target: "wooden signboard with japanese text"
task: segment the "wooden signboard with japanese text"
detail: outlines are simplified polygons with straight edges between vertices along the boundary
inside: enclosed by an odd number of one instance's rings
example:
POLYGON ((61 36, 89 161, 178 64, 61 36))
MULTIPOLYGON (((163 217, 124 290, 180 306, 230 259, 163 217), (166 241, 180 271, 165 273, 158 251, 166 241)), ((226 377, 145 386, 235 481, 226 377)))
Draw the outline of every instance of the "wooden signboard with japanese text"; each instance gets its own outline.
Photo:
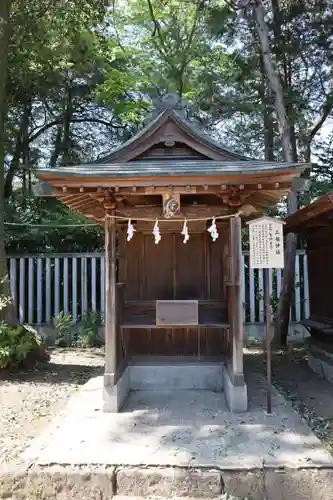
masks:
POLYGON ((270 217, 261 217, 261 218, 248 222, 249 228, 250 256, 250 266, 252 269, 279 268, 284 268, 283 226, 284 222, 270 217))

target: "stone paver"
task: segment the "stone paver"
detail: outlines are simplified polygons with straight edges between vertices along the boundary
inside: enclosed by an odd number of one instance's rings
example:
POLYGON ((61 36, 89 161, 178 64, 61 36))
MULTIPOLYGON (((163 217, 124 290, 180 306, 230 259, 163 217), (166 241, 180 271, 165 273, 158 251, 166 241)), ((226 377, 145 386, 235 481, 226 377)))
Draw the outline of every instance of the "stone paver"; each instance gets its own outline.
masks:
POLYGON ((142 469, 124 468, 116 471, 117 494, 125 496, 141 496, 146 498, 150 496, 158 495, 167 497, 178 496, 176 497, 189 496, 202 496, 206 498, 212 498, 217 497, 222 494, 224 488, 221 473, 215 470, 206 471, 189 469, 174 469, 152 468, 142 469))

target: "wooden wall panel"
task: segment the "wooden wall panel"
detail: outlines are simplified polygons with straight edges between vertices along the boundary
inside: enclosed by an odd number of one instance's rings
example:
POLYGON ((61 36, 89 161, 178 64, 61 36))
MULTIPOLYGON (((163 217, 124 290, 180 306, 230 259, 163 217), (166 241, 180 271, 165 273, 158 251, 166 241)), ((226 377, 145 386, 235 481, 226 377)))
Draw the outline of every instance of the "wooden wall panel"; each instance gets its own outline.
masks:
POLYGON ((193 327, 189 328, 161 328, 133 329, 123 330, 123 334, 128 340, 128 344, 127 352, 129 358, 136 356, 193 356, 199 358, 207 356, 221 356, 227 354, 228 344, 228 333, 226 329, 218 328, 200 328, 193 327))
POLYGON ((143 278, 142 261, 143 239, 143 235, 138 233, 137 233, 133 239, 129 242, 125 243, 125 280, 125 301, 140 300, 140 288, 143 278))
POLYGON ((168 235, 163 235, 161 241, 157 244, 155 244, 151 235, 144 235, 145 252, 144 253, 144 262, 140 264, 145 271, 145 282, 143 288, 143 300, 164 300, 173 299, 173 261, 172 234, 166 234, 168 235))
POLYGON ((225 240, 224 235, 220 235, 220 236, 216 242, 208 241, 207 245, 210 249, 210 263, 209 267, 210 277, 210 298, 213 300, 220 300, 224 298, 223 268, 223 255, 225 240))
POLYGON ((223 257, 224 239, 222 234, 216 242, 212 242, 208 233, 191 233, 189 242, 185 245, 181 234, 163 234, 160 242, 156 246, 151 235, 136 233, 132 241, 125 244, 126 265, 125 280, 125 300, 168 300, 173 299, 184 300, 189 299, 224 300, 223 271, 223 257))
POLYGON ((205 254, 204 241, 205 233, 191 234, 190 239, 185 245, 183 242, 183 237, 177 234, 175 235, 176 283, 175 282, 176 288, 175 298, 179 300, 200 299, 206 299, 206 279, 205 254))
MULTIPOLYGON (((212 242, 208 233, 191 233, 189 243, 184 245, 182 235, 178 234, 162 234, 162 238, 158 245, 155 245, 151 234, 144 234, 137 232, 131 242, 125 244, 126 255, 125 300, 129 301, 179 299, 224 300, 223 285, 223 255, 224 239, 220 231, 220 237, 216 242, 212 242)), ((124 342, 126 353, 129 358, 133 356, 193 356, 199 358, 206 356, 217 356, 226 354, 228 347, 228 334, 226 330, 221 328, 206 328, 189 327, 185 328, 167 328, 123 329, 122 334, 124 342)))
POLYGON ((177 142, 172 146, 165 146, 163 141, 154 145, 132 160, 153 159, 160 159, 174 161, 176 157, 205 160, 209 160, 209 158, 183 143, 177 142))
POLYGON ((333 319, 333 296, 332 292, 333 274, 332 256, 333 240, 330 245, 313 248, 308 250, 309 285, 310 307, 311 315, 317 315, 333 319))

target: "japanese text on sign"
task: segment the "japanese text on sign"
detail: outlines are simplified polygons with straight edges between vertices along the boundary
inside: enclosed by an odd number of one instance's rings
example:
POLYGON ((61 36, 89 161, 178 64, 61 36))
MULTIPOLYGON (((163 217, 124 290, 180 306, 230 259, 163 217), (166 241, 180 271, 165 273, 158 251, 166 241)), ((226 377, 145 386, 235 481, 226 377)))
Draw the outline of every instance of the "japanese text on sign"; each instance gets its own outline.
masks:
POLYGON ((249 222, 250 257, 250 268, 284 268, 283 236, 283 222, 270 218, 263 218, 265 217, 249 222))

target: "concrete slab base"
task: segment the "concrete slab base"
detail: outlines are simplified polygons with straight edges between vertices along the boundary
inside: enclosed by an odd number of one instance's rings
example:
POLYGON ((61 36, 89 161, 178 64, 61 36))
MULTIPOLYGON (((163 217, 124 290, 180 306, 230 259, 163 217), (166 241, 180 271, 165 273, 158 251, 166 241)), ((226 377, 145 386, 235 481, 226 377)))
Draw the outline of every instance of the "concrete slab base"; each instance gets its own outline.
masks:
POLYGON ((260 386, 256 392, 256 400, 249 413, 233 414, 228 411, 223 394, 210 391, 143 391, 131 392, 120 413, 106 413, 102 411, 103 404, 101 394, 102 377, 96 377, 83 386, 70 401, 66 410, 21 456, 23 462, 43 466, 50 464, 71 464, 76 467, 85 464, 124 467, 173 467, 194 469, 199 468, 229 470, 261 468, 264 463, 266 467, 333 467, 333 459, 303 421, 279 393, 273 392, 273 414, 269 417, 265 412, 265 392, 259 405, 260 386))
POLYGON ((206 390, 218 392, 223 391, 224 375, 224 368, 222 360, 218 362, 214 361, 191 362, 186 360, 172 362, 168 361, 157 363, 153 361, 147 362, 138 361, 131 364, 125 368, 120 378, 113 385, 114 374, 107 374, 104 376, 103 393, 103 411, 109 413, 116 413, 120 411, 128 397, 130 391, 147 390, 155 391, 166 390, 206 390))
POLYGON ((130 390, 208 390, 220 392, 223 390, 223 362, 209 361, 201 361, 191 362, 184 360, 185 361, 159 363, 149 362, 135 362, 128 367, 130 380, 130 390))
POLYGON ((248 400, 247 387, 246 383, 242 380, 241 384, 236 384, 232 381, 226 366, 224 369, 224 388, 225 396, 227 404, 229 410, 236 413, 246 412, 248 407, 248 400))

